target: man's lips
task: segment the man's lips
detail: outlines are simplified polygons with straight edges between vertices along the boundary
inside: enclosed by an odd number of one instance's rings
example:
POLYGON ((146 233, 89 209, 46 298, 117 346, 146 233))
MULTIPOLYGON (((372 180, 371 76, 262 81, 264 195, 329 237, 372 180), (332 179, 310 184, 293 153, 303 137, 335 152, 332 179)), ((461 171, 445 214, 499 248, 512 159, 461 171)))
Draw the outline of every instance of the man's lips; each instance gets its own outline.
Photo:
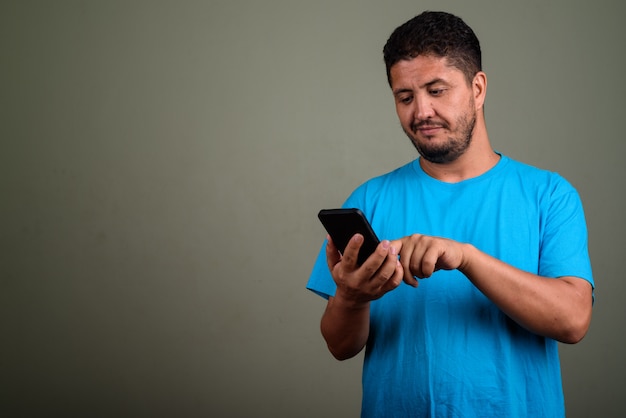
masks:
POLYGON ((440 131, 444 127, 440 125, 434 125, 428 124, 430 125, 417 125, 415 128, 415 132, 419 132, 424 135, 426 136, 430 136, 434 135, 440 131))
POLYGON ((428 135, 436 133, 442 127, 434 126, 426 126, 418 128, 419 131, 426 135, 428 135))

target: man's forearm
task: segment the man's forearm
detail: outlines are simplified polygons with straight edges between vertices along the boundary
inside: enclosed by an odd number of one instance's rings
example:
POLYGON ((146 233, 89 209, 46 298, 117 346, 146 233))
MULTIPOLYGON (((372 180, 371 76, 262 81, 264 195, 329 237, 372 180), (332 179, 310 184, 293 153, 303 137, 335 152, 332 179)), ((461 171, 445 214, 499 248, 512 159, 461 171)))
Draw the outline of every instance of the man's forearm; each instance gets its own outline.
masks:
POLYGON ((369 335, 369 314, 370 316, 369 302, 352 303, 343 299, 340 297, 330 297, 321 321, 321 332, 327 343, 329 350, 337 360, 343 360, 351 358, 358 354, 363 348, 367 342, 369 335))
POLYGON ((546 278, 525 272, 481 252, 472 246, 467 246, 465 253, 470 257, 459 269, 489 298, 506 314, 519 324, 530 331, 566 343, 576 343, 584 337, 591 319, 591 286, 584 280, 572 277, 555 278, 546 278))

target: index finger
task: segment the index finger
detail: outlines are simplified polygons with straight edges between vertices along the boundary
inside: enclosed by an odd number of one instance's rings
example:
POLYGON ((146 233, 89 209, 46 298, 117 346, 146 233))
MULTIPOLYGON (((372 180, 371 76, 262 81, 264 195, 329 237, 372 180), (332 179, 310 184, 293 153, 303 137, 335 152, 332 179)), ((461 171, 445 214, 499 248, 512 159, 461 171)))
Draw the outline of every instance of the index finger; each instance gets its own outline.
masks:
MULTIPOLYGON (((391 242, 387 240, 382 240, 378 245, 375 250, 367 259, 361 266, 365 274, 368 278, 372 278, 379 270, 384 263, 388 258, 393 253, 397 254, 397 252, 391 250, 398 247, 392 247, 391 242)), ((393 266, 395 267, 397 260, 397 256, 394 255, 393 266)))
POLYGON ((397 253, 400 254, 400 252, 403 246, 403 240, 401 239, 396 239, 398 240, 394 240, 390 241, 390 246, 395 248, 397 253))

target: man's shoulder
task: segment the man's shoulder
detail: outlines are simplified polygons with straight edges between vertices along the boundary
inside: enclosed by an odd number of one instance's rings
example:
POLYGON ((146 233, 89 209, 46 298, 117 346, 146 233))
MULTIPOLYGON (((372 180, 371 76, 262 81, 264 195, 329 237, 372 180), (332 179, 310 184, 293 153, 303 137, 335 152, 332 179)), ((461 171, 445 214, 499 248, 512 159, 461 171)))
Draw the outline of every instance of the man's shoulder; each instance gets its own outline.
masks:
POLYGON ((358 207, 362 210, 367 212, 368 208, 375 206, 381 201, 379 200, 386 198, 389 194, 394 195, 401 193, 403 189, 409 188, 419 175, 416 171, 415 166, 418 162, 415 160, 393 170, 371 178, 360 184, 351 194, 344 204, 351 207, 358 207))
POLYGON ((394 182, 401 181, 408 179, 413 179, 417 177, 416 164, 419 168, 419 161, 420 160, 416 159, 385 173, 375 176, 362 183, 361 186, 367 186, 378 185, 390 182, 394 182))
POLYGON ((523 177, 528 181, 536 181, 545 184, 560 184, 569 185, 569 182, 559 173, 555 171, 533 165, 528 163, 513 159, 509 157, 507 165, 509 172, 514 172, 523 177))

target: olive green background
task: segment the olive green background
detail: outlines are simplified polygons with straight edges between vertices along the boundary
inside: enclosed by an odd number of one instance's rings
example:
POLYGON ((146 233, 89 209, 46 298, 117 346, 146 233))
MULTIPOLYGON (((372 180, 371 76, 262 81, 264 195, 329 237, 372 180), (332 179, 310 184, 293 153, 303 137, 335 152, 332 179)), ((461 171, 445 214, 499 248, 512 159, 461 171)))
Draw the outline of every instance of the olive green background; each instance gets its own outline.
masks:
POLYGON ((0 415, 7 417, 346 417, 359 415, 361 356, 343 363, 332 360, 318 331, 324 301, 304 288, 324 233, 315 216, 319 208, 339 206, 357 184, 415 158, 415 151, 398 126, 380 52, 391 30, 423 10, 447 10, 463 17, 480 37, 489 84, 486 105, 488 127, 494 148, 514 158, 561 173, 579 190, 587 213, 591 254, 597 286, 593 323, 582 343, 561 348, 567 409, 569 417, 617 417, 626 411, 624 281, 626 146, 624 135, 626 84, 624 80, 625 3, 616 1, 336 1, 2 1, 0 9, 0 415))

